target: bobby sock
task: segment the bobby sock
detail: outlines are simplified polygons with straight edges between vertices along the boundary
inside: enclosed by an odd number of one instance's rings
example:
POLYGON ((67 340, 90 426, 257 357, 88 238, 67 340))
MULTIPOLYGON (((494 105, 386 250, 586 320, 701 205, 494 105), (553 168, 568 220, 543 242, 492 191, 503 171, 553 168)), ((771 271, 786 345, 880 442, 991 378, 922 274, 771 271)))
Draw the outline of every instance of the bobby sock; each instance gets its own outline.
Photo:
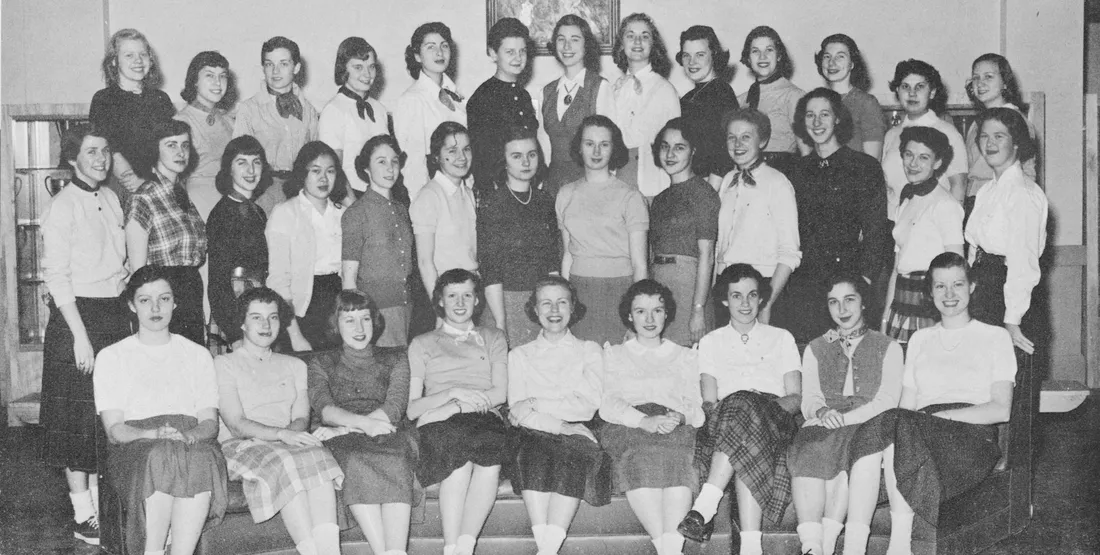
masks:
POLYGON ((651 543, 654 545, 657 555, 667 555, 664 551, 663 544, 663 537, 651 538, 651 543))
POLYGON ((821 523, 815 522, 805 522, 797 525, 797 532, 801 545, 801 553, 810 553, 813 555, 822 555, 822 545, 823 527, 821 523))
POLYGON ((545 548, 545 536, 547 525, 545 524, 538 524, 531 527, 538 551, 543 551, 545 548))
POLYGON ((910 512, 904 513, 891 511, 891 528, 889 544, 887 551, 887 555, 911 555, 911 539, 914 514, 910 512))
POLYGON ((848 522, 845 527, 846 528, 843 555, 865 555, 867 544, 870 533, 869 525, 861 523, 852 522, 848 522))
POLYGON ((844 523, 825 517, 821 522, 823 530, 822 549, 822 555, 834 555, 837 540, 844 527, 844 523))
POLYGON ((407 555, 407 552, 394 549, 396 550, 387 550, 381 555, 407 555))
POLYGON ((456 546, 453 544, 449 544, 451 545, 445 545, 443 549, 443 555, 454 555, 455 550, 456 546))
POLYGON ((544 546, 539 548, 548 553, 557 553, 566 538, 567 534, 566 530, 557 525, 549 524, 545 527, 544 538, 544 546))
POLYGON ((661 555, 682 555, 685 539, 679 532, 666 532, 661 536, 662 546, 661 555))
POLYGON ((84 492, 72 493, 69 494, 74 513, 74 521, 78 523, 82 523, 95 516, 95 508, 91 497, 89 491, 82 491, 84 492))
POLYGON ((692 509, 700 513, 703 517, 705 521, 709 522, 717 512, 717 508, 724 494, 723 490, 712 484, 707 483, 703 485, 699 494, 693 505, 692 509))
POLYGON ((165 550, 161 550, 159 551, 144 551, 144 555, 165 555, 165 550))
POLYGON ((763 555, 762 542, 762 532, 758 531, 745 531, 739 533, 741 541, 739 555, 763 555))
POLYGON ((473 555, 476 543, 476 539, 474 536, 463 534, 458 537, 455 546, 455 555, 473 555))
POLYGON ((318 555, 340 555, 340 547, 339 528, 336 523, 322 523, 313 527, 312 532, 313 539, 318 555))
POLYGON ((307 539, 295 545, 295 548, 300 555, 317 555, 317 550, 314 541, 311 539, 307 539))
POLYGON ((91 498, 95 513, 98 518, 99 512, 99 490, 98 486, 97 481, 93 480, 93 484, 90 484, 88 492, 91 498))

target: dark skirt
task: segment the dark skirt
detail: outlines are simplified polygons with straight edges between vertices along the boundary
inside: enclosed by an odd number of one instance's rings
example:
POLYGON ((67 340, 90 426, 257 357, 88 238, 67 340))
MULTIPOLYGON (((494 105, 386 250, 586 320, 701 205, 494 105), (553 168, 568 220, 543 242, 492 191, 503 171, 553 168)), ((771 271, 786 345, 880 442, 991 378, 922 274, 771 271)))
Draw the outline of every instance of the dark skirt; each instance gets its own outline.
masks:
POLYGON ((197 267, 183 266, 169 266, 165 268, 172 288, 176 306, 173 312, 169 328, 171 332, 182 336, 201 346, 206 346, 205 335, 205 319, 203 303, 205 298, 202 278, 197 267))
POLYGON ((578 296, 587 308, 584 316, 572 328, 572 333, 578 338, 595 342, 602 347, 606 343, 613 345, 621 344, 627 331, 619 316, 618 308, 621 297, 633 283, 633 276, 612 277, 608 278, 598 277, 590 277, 574 275, 570 280, 576 288, 578 296))
POLYGON ((558 435, 516 426, 508 430, 508 454, 506 475, 510 477, 514 492, 518 494, 525 490, 554 493, 583 500, 594 507, 610 504, 611 490, 611 460, 600 444, 580 435, 558 435))
POLYGON ((935 325, 938 314, 928 293, 925 276, 927 272, 920 271, 907 274, 898 274, 895 283, 895 293, 888 313, 887 328, 887 334, 902 343, 906 343, 915 331, 935 325))
POLYGON ((839 473, 850 469, 850 445, 860 426, 854 425, 831 429, 816 425, 801 428, 796 434, 788 451, 788 466, 791 477, 804 477, 828 480, 835 478, 839 473))
MULTIPOLYGON (((682 346, 690 348, 694 343, 691 338, 690 323, 694 300, 698 262, 696 257, 679 255, 675 256, 658 255, 665 260, 670 260, 670 263, 655 264, 651 266, 651 274, 654 279, 667 286, 671 291, 680 309, 677 318, 667 324, 663 337, 682 346)), ((714 329, 713 313, 709 310, 704 310, 705 333, 714 329)))
POLYGON ((787 465, 787 451, 802 422, 802 415, 787 413, 777 402, 777 396, 749 391, 738 391, 723 399, 708 418, 705 426, 697 435, 694 461, 702 481, 708 478, 712 455, 718 450, 728 456, 736 477, 744 482, 762 509, 765 521, 775 524, 779 523, 791 498, 790 475, 787 465))
POLYGON ((418 428, 420 456, 416 474, 420 484, 426 487, 442 482, 456 470, 471 462, 478 466, 487 467, 502 465, 506 458, 507 446, 507 435, 503 421, 496 413, 463 413, 455 415, 445 421, 428 424, 418 428))
POLYGON ((971 317, 987 324, 1000 327, 1004 325, 1005 306, 1004 287, 1007 276, 1007 267, 1004 256, 994 255, 987 253, 979 247, 972 247, 977 249, 976 259, 971 271, 971 282, 976 284, 969 303, 969 312, 971 317))
POLYGON ((390 503, 405 503, 413 505, 416 499, 415 473, 418 455, 414 429, 407 423, 402 425, 393 433, 373 437, 360 433, 350 433, 330 439, 324 442, 344 472, 345 478, 340 495, 342 504, 346 507, 361 504, 372 505, 390 503))
MULTIPOLYGON (((205 529, 221 523, 227 504, 227 472, 225 460, 217 441, 212 439, 189 445, 181 441, 162 439, 143 439, 120 445, 109 445, 106 476, 126 509, 125 540, 128 553, 144 553, 146 532, 144 501, 155 492, 162 492, 174 497, 187 498, 206 492, 212 492, 205 529)), ((166 424, 181 430, 192 429, 198 422, 194 417, 179 415, 163 415, 137 421, 127 421, 128 425, 143 429, 153 429, 166 424)))
MULTIPOLYGON (((695 492, 699 486, 699 476, 694 466, 694 455, 697 430, 689 425, 680 425, 668 434, 649 433, 639 428, 633 428, 616 424, 606 424, 601 428, 599 437, 613 464, 613 487, 616 492, 624 492, 642 488, 657 488, 686 487, 695 492)), ((648 415, 666 414, 668 409, 659 405, 647 404, 634 407, 648 415)))
POLYGON ((339 274, 331 274, 322 276, 314 276, 311 299, 305 315, 297 319, 301 333, 310 344, 313 351, 321 351, 333 349, 340 346, 340 338, 331 328, 330 320, 334 310, 336 298, 342 288, 342 282, 339 274))
MULTIPOLYGON (((41 455, 46 465, 53 467, 66 467, 76 471, 93 472, 97 471, 97 435, 104 433, 95 409, 91 371, 84 373, 77 368, 73 352, 74 338, 60 310, 51 302, 43 352, 42 399, 39 419, 45 432, 41 455)), ((119 298, 87 298, 77 297, 76 307, 84 324, 94 353, 130 335, 130 316, 119 298)))
POLYGON ((891 444, 895 447, 894 468, 899 490, 916 514, 933 526, 937 526, 940 503, 966 491, 983 481, 995 467, 1001 455, 995 426, 969 424, 932 416, 934 412, 968 406, 963 403, 927 406, 920 411, 892 409, 860 425, 851 445, 850 459, 853 463, 863 457, 883 450, 891 444))

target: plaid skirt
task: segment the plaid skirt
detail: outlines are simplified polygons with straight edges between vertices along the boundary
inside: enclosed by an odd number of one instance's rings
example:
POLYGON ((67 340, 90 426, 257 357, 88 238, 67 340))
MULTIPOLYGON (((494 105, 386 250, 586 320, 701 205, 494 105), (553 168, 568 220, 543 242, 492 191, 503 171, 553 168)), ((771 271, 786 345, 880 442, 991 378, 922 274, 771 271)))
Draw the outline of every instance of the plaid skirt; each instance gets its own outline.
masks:
POLYGON ((263 522, 273 517, 298 494, 320 486, 331 481, 336 489, 340 489, 345 475, 333 456, 325 447, 311 446, 292 446, 279 442, 271 442, 263 440, 233 438, 222 443, 222 451, 226 458, 230 478, 243 480, 243 489, 254 523, 263 522))
POLYGON ((346 475, 340 495, 341 504, 346 507, 359 504, 374 505, 388 503, 406 503, 414 506, 418 497, 415 481, 415 471, 418 457, 415 431, 408 422, 402 422, 393 433, 373 437, 360 433, 349 433, 325 441, 324 445, 332 454, 346 475))
POLYGON ((418 428, 420 457, 416 473, 420 484, 425 487, 440 483, 458 469, 471 462, 478 466, 487 467, 502 465, 506 458, 507 450, 507 437, 503 420, 495 413, 465 413, 457 414, 446 420, 425 425, 418 428))
POLYGON ((801 428, 796 434, 788 451, 788 465, 791 477, 806 477, 827 480, 834 478, 842 471, 847 471, 850 467, 850 445, 859 427, 855 425, 832 429, 814 425, 801 428))
POLYGON ((927 272, 914 272, 907 274, 898 274, 895 283, 895 294, 886 317, 887 323, 887 334, 901 343, 906 343, 915 331, 935 325, 938 314, 927 291, 925 276, 927 272))
POLYGON ((508 454, 505 473, 511 480, 514 493, 519 494, 524 490, 554 493, 583 500, 594 507, 610 504, 611 492, 611 459, 599 444, 579 435, 559 435, 515 426, 508 429, 508 454))
POLYGON ((708 416, 706 425, 698 432, 695 450, 695 464, 701 480, 705 480, 709 474, 712 455, 717 451, 728 455, 736 477, 744 482, 762 509, 765 521, 775 524, 780 522, 791 498, 790 474, 787 465, 787 451, 803 420, 799 413, 792 414, 785 411, 778 403, 775 395, 739 390, 723 399, 712 414, 708 416))

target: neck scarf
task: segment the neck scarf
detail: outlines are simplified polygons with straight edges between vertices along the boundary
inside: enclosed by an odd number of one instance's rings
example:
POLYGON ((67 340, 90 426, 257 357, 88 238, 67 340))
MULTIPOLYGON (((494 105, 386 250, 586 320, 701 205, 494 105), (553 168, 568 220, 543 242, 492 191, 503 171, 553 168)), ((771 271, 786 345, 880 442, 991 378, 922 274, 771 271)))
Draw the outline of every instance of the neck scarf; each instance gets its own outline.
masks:
POLYGON ((851 351, 852 343, 855 339, 861 337, 867 333, 868 329, 864 323, 857 329, 845 334, 839 330, 839 328, 830 329, 824 336, 828 343, 832 343, 836 341, 841 341, 846 354, 851 351))
POLYGON ((215 106, 209 109, 198 102, 194 102, 189 105, 200 111, 207 113, 206 122, 209 126, 215 125, 218 116, 224 113, 224 110, 215 106))
POLYGON ((746 186, 756 186, 756 181, 752 174, 752 171, 759 167, 763 162, 763 154, 747 168, 743 168, 737 167, 732 182, 733 186, 736 186, 739 180, 743 181, 746 186))
POLYGON ((287 119, 291 116, 293 116, 301 121, 303 120, 303 106, 301 101, 294 92, 293 87, 287 93, 277 93, 268 86, 267 92, 275 97, 277 111, 282 118, 287 119))
POLYGON ((439 101, 452 111, 456 110, 455 102, 462 102, 464 98, 463 96, 454 91, 441 87, 439 93, 439 101))
POLYGON ((457 345, 468 340, 473 340, 479 347, 484 347, 486 344, 484 339, 478 331, 476 326, 472 326, 467 330, 461 330, 450 325, 445 322, 442 327, 445 334, 451 337, 457 345))
POLYGON ((933 176, 928 179, 919 183, 908 183, 903 188, 900 197, 899 205, 904 203, 907 200, 917 196, 923 197, 932 192, 938 185, 938 179, 933 176))
POLYGON ((616 82, 613 88, 616 93, 623 88, 628 82, 632 82, 632 87, 635 94, 641 95, 643 91, 643 87, 641 81, 633 74, 628 72, 619 78, 616 82))
POLYGON ((774 82, 782 77, 778 70, 770 76, 762 81, 758 80, 753 82, 748 91, 746 101, 749 107, 757 109, 760 101, 761 87, 774 82))
POLYGON ((352 91, 345 86, 343 86, 339 89, 339 93, 355 101, 359 117, 364 120, 369 117, 371 122, 375 122, 375 116, 373 107, 371 106, 366 97, 362 97, 352 91))

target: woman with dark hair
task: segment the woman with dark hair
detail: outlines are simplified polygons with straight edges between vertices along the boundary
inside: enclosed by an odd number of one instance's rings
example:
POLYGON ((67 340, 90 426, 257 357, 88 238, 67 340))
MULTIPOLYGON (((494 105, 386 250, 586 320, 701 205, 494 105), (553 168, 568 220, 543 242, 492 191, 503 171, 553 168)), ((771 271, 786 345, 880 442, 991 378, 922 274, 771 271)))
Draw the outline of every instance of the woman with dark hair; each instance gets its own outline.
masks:
MULTIPOLYGON (((890 538, 887 553, 909 553, 915 514, 929 526, 937 526, 940 504, 972 488, 987 477, 1001 457, 995 425, 1010 419, 1017 364, 1011 334, 998 325, 989 325, 971 317, 969 309, 975 300, 975 277, 961 255, 944 252, 931 261, 928 272, 934 305, 940 314, 940 324, 915 332, 909 343, 902 380, 900 408, 894 408, 862 424, 850 443, 850 502, 844 542, 844 554, 861 555, 865 552, 871 519, 879 500, 880 476, 884 476, 885 487, 890 506, 890 538)), ((1026 137, 1026 124, 1020 128, 1026 137)))
POLYGON ((582 499, 594 507, 609 504, 611 495, 611 462, 596 439, 595 415, 600 406, 603 361, 600 347, 593 342, 575 338, 568 328, 585 314, 574 287, 561 276, 547 276, 535 282, 526 305, 526 314, 542 328, 535 340, 510 351, 508 365, 509 420, 513 425, 509 433, 508 474, 515 493, 522 495, 528 513, 539 554, 558 553, 582 499))
MULTIPOLYGON (((1045 250, 1048 209, 1048 200, 1038 185, 1023 173, 1022 163, 1032 158, 1036 151, 1026 121, 1019 111, 1004 106, 985 110, 974 124, 978 127, 978 142, 986 162, 994 171, 995 179, 980 190, 965 228, 965 237, 970 247, 969 257, 973 265, 972 274, 977 285, 973 292, 970 312, 976 320, 993 325, 1002 325, 1008 330, 1014 345, 1030 355, 1035 349, 1034 341, 1025 335, 1021 326, 1030 328, 1023 319, 1031 307, 1031 292, 1041 279, 1039 259, 1045 250)), ((1035 330, 1029 329, 1028 334, 1035 338, 1035 330)))
POLYGON ((504 333, 494 327, 481 327, 474 324, 480 308, 480 280, 472 271, 456 268, 444 272, 434 284, 432 304, 442 323, 438 328, 415 338, 410 345, 408 356, 411 372, 408 416, 418 426, 420 454, 417 476, 422 487, 440 484, 439 499, 445 554, 450 555, 472 555, 480 532, 495 502, 501 466, 506 457, 506 434, 501 409, 507 398, 508 378, 507 342, 504 333))
POLYGON ((411 506, 416 503, 415 471, 417 460, 417 443, 410 423, 405 417, 409 396, 410 369, 405 347, 378 347, 377 342, 388 325, 371 296, 360 291, 346 289, 338 294, 333 312, 333 326, 342 340, 342 348, 316 357, 309 362, 309 395, 314 417, 315 435, 321 437, 346 474, 340 500, 355 519, 375 554, 404 553, 407 548, 411 506))
POLYGON ((342 262, 343 288, 369 292, 386 324, 376 342, 379 347, 394 347, 407 345, 412 312, 409 279, 415 269, 413 257, 413 232, 408 207, 397 199, 405 157, 395 139, 386 133, 368 140, 354 159, 354 168, 359 177, 368 187, 361 197, 347 209, 342 218, 342 262))
POLYGON ((215 184, 222 198, 214 207, 207 221, 209 286, 207 290, 212 320, 228 343, 232 344, 241 338, 240 322, 235 321, 235 299, 247 290, 264 284, 268 270, 268 247, 264 233, 268 218, 254 200, 273 182, 263 146, 253 136, 245 135, 230 140, 222 156, 220 168, 215 178, 215 184))
POLYGON ((705 421, 700 394, 697 352, 662 337, 667 323, 676 319, 677 307, 673 291, 651 278, 634 283, 621 298, 619 313, 623 323, 636 334, 624 344, 607 348, 604 355, 603 395, 599 414, 608 424, 601 428, 599 436, 613 463, 613 483, 615 491, 625 491, 629 503, 659 554, 680 555, 685 539, 676 529, 689 510, 698 481, 693 464, 696 431, 705 421))
POLYGON ((667 80, 671 67, 666 46, 652 19, 645 13, 634 13, 621 20, 611 57, 623 75, 612 88, 614 100, 612 119, 621 130, 628 153, 627 164, 616 171, 616 176, 625 183, 636 188, 650 200, 669 186, 668 176, 643 160, 654 142, 657 131, 670 119, 680 116, 680 105, 676 90, 667 80))
POLYGON ((585 178, 568 184, 559 193, 554 206, 564 248, 560 275, 573 282, 588 308, 587 317, 573 329, 578 338, 594 341, 598 344, 621 342, 623 335, 616 312, 621 293, 634 282, 647 277, 647 232, 649 228, 649 217, 644 198, 636 188, 618 179, 612 172, 626 165, 629 154, 618 127, 606 116, 594 115, 585 118, 573 139, 571 152, 574 160, 585 167, 585 178))
POLYGON ((432 177, 428 161, 430 154, 431 136, 442 123, 449 121, 465 126, 467 122, 465 97, 457 92, 457 86, 453 80, 457 67, 457 49, 448 26, 439 22, 430 22, 418 26, 405 49, 405 61, 408 72, 415 81, 397 100, 393 110, 395 138, 408 154, 408 161, 404 173, 410 200, 415 202, 421 190, 432 177))
POLYGON ((733 482, 739 518, 741 555, 761 555, 761 523, 779 523, 790 499, 790 478, 786 462, 787 448, 802 422, 799 407, 801 400, 800 362, 794 339, 786 330, 767 325, 757 320, 761 307, 769 301, 770 287, 758 271, 748 264, 734 264, 725 269, 716 280, 714 294, 728 310, 730 323, 706 335, 700 342, 698 352, 703 408, 707 415, 705 428, 697 435, 694 464, 704 482, 689 512, 677 528, 684 537, 697 542, 707 541, 713 531, 716 509, 729 485, 733 482))
POLYGON ((549 172, 546 183, 547 192, 555 199, 562 186, 584 177, 584 168, 573 160, 570 145, 583 119, 591 115, 613 116, 614 101, 609 83, 600 74, 600 45, 587 20, 575 14, 566 14, 558 20, 546 47, 564 69, 564 75, 543 87, 541 107, 541 124, 549 139, 550 155, 549 172))
POLYGON ((340 539, 336 515, 336 490, 341 489, 344 473, 334 457, 322 444, 323 434, 310 434, 310 405, 307 387, 307 368, 301 359, 271 351, 283 322, 294 318, 279 294, 264 286, 243 293, 236 304, 243 339, 240 348, 215 359, 219 397, 219 410, 224 424, 219 437, 232 480, 242 479, 244 493, 253 521, 259 524, 279 514, 298 552, 303 555, 340 555, 340 539))
POLYGON ((846 146, 857 152, 864 152, 877 160, 881 158, 885 131, 885 121, 880 104, 875 97, 867 92, 871 85, 867 65, 860 50, 852 38, 844 34, 833 34, 823 40, 819 50, 815 55, 815 61, 819 74, 825 79, 827 88, 840 94, 852 117, 852 135, 846 146))
POLYGON ((669 121, 657 135, 652 151, 654 163, 668 173, 672 185, 655 198, 650 209, 651 247, 653 254, 651 267, 653 278, 668 286, 675 296, 683 302, 691 300, 691 312, 684 311, 680 320, 669 319, 664 331, 670 341, 689 348, 713 327, 713 315, 709 308, 708 298, 714 262, 714 246, 717 238, 720 202, 718 194, 696 171, 703 162, 699 157, 701 139, 684 116, 669 121))
POLYGON ((687 126, 699 139, 696 149, 700 175, 715 187, 721 182, 721 178, 734 168, 724 147, 725 131, 721 125, 723 115, 739 107, 737 97, 729 83, 732 71, 729 65, 730 52, 722 47, 713 28, 709 26, 695 25, 680 34, 680 52, 675 57, 695 87, 680 98, 680 107, 687 126))
POLYGON ((189 125, 181 121, 168 119, 155 126, 150 135, 152 142, 145 148, 157 154, 145 156, 154 160, 153 165, 134 170, 147 181, 130 195, 125 230, 129 268, 137 269, 149 264, 160 265, 169 274, 177 306, 172 323, 172 333, 177 333, 201 345, 205 345, 205 325, 203 285, 199 267, 205 264, 208 243, 205 225, 184 187, 184 182, 196 164, 197 157, 191 144, 189 125))
POLYGON ((269 254, 267 286, 279 293, 290 305, 295 316, 285 325, 294 351, 325 350, 338 346, 329 333, 331 310, 337 294, 342 288, 342 231, 341 220, 346 207, 340 203, 347 197, 347 181, 335 152, 322 141, 312 141, 304 146, 296 158, 290 175, 284 184, 287 201, 277 205, 271 214, 265 232, 269 254))
POLYGON ((788 453, 788 464, 792 478, 792 494, 799 524, 797 530, 801 545, 800 552, 815 555, 831 555, 842 529, 848 504, 849 447, 859 424, 897 406, 901 390, 904 353, 898 343, 883 334, 868 328, 863 316, 866 284, 859 275, 841 274, 830 278, 828 296, 829 313, 836 327, 810 342, 803 355, 801 411, 806 421, 795 437, 788 453))
POLYGON ((737 97, 740 105, 758 110, 768 116, 771 126, 771 136, 766 148, 764 160, 772 167, 786 174, 791 171, 800 151, 804 154, 809 152, 811 145, 799 143, 799 139, 792 127, 801 117, 796 108, 799 99, 806 93, 789 81, 793 73, 793 65, 785 45, 775 30, 767 26, 757 26, 746 36, 740 58, 741 63, 750 69, 755 80, 747 92, 737 97))
POLYGON ((350 187, 356 197, 362 196, 369 189, 369 183, 359 178, 355 166, 355 160, 365 142, 376 136, 389 133, 388 110, 382 103, 370 96, 378 71, 377 55, 373 47, 361 37, 347 37, 338 46, 334 67, 334 81, 339 90, 321 111, 319 122, 319 139, 329 145, 336 153, 339 158, 350 187))
POLYGON ((168 331, 176 307, 170 273, 158 265, 141 266, 130 278, 123 296, 137 320, 137 333, 104 348, 97 356, 93 377, 96 407, 108 439, 106 477, 119 496, 125 517, 123 542, 127 553, 164 553, 169 527, 173 535, 171 555, 188 555, 194 552, 204 528, 218 525, 228 504, 226 463, 217 442, 219 394, 214 364, 207 349, 168 331))
POLYGON ((477 249, 488 307, 499 327, 505 331, 512 349, 534 340, 539 331, 539 323, 528 319, 524 308, 537 281, 560 270, 560 237, 554 209, 554 199, 544 188, 546 170, 535 130, 512 126, 501 138, 504 147, 500 159, 493 161, 496 175, 491 187, 482 188, 477 215, 477 249))
POLYGON ((215 186, 215 177, 219 170, 219 161, 226 146, 233 136, 237 92, 234 78, 227 59, 216 51, 204 51, 196 55, 189 64, 181 97, 188 103, 176 113, 175 119, 188 123, 192 132, 192 143, 198 156, 196 168, 187 179, 187 191, 200 214, 205 221, 224 193, 220 193, 215 186))
POLYGON ((126 28, 117 31, 110 37, 101 65, 103 75, 107 86, 95 93, 91 101, 89 115, 90 123, 104 134, 112 146, 111 180, 107 184, 118 196, 124 208, 128 206, 129 195, 146 181, 136 172, 157 162, 155 154, 147 152, 147 145, 157 140, 150 135, 156 124, 171 119, 176 111, 168 95, 159 89, 163 79, 158 60, 146 37, 136 29, 126 28))

